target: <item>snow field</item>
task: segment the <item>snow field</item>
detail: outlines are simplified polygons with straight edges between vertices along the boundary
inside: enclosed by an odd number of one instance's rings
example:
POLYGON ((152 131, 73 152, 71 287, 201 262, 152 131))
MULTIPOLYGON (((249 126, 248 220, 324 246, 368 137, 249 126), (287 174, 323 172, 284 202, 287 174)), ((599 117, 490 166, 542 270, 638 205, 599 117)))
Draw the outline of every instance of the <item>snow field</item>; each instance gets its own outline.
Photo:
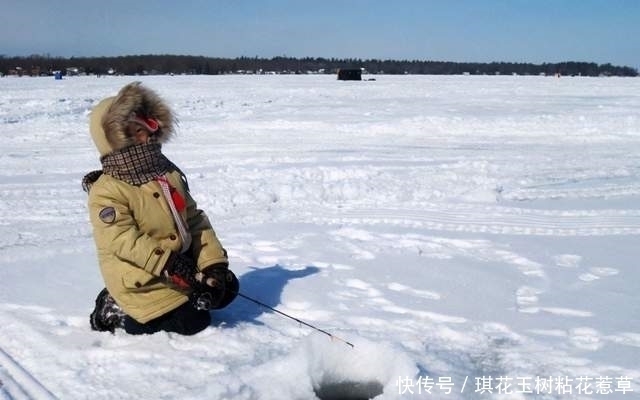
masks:
POLYGON ((201 399, 418 398, 419 378, 453 383, 451 394, 435 384, 432 398, 639 398, 640 321, 637 304, 639 211, 640 82, 634 79, 596 78, 381 76, 370 82, 337 82, 333 76, 196 76, 192 77, 139 77, 172 103, 180 119, 177 139, 164 147, 164 152, 186 172, 195 198, 208 215, 228 252, 244 293, 355 344, 355 349, 242 299, 214 315, 213 326, 192 338, 162 333, 144 338, 90 332, 88 316, 101 285, 80 179, 99 164, 86 126, 90 107, 135 78, 0 79, 0 124, 3 137, 0 166, 0 398, 201 399), (536 393, 535 378, 571 379, 571 394, 557 389, 536 393), (526 394, 516 378, 530 379, 534 393, 526 394), (581 378, 591 378, 593 395, 578 386, 581 378), (510 391, 496 385, 499 377, 512 378, 510 391), (491 376, 492 393, 478 391, 491 376), (603 377, 611 378, 611 393, 606 393, 603 377))

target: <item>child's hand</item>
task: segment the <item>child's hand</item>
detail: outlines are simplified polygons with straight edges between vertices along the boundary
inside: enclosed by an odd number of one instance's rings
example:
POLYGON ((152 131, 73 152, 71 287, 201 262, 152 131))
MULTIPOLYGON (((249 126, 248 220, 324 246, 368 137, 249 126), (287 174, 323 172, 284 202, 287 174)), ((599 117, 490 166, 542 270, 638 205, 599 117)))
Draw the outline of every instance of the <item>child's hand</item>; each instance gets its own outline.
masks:
POLYGON ((186 289, 194 287, 199 282, 196 278, 197 267, 196 267, 195 262, 188 257, 176 252, 172 252, 163 269, 162 275, 169 279, 170 282, 182 289, 186 289))

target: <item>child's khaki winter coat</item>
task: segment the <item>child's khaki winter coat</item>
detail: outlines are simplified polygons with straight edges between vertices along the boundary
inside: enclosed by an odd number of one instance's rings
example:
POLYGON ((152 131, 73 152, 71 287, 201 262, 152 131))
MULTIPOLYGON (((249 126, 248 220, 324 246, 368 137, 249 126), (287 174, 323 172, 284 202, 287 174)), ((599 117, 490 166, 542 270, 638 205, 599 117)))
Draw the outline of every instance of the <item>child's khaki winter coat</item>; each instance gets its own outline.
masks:
MULTIPOLYGON (((159 183, 155 179, 137 186, 115 178, 105 173, 90 185, 88 205, 100 267, 107 289, 125 313, 142 323, 163 315, 188 301, 189 292, 170 285, 165 278, 160 276, 171 251, 180 252, 182 243, 174 218, 159 183)), ((102 157, 133 144, 124 129, 130 114, 138 109, 157 119, 161 127, 160 143, 166 141, 173 131, 174 120, 170 110, 154 93, 137 84, 130 84, 115 97, 106 98, 92 110, 90 125, 91 135, 102 157)), ((222 247, 206 215, 200 210, 187 190, 178 170, 171 170, 166 176, 171 186, 175 188, 187 204, 181 214, 188 226, 192 241, 189 255, 195 260, 199 269, 218 263, 228 263, 226 252, 222 247)))

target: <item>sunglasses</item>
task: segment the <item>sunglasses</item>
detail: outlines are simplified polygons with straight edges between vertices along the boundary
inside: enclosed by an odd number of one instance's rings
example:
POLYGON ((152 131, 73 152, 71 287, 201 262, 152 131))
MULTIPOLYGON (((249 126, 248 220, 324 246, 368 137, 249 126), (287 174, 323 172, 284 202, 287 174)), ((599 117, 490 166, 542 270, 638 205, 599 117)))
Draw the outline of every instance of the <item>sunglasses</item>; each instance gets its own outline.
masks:
POLYGON ((158 121, 154 118, 132 114, 129 120, 130 122, 134 122, 143 126, 152 133, 154 133, 158 131, 160 127, 158 121))

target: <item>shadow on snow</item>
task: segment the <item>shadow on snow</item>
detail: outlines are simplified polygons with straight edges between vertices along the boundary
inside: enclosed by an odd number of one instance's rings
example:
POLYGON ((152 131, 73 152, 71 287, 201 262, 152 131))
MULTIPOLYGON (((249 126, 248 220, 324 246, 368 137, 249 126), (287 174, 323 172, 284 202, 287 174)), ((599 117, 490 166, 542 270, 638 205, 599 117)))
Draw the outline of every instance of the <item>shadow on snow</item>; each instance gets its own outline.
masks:
MULTIPOLYGON (((263 268, 252 267, 250 271, 238 277, 240 284, 240 293, 256 300, 270 307, 276 308, 281 302, 281 294, 290 280, 303 278, 317 273, 320 269, 314 266, 308 266, 303 269, 290 270, 280 265, 276 265, 263 268)), ((238 296, 229 306, 222 310, 213 312, 212 324, 217 325, 223 323, 228 327, 233 327, 242 321, 262 325, 258 318, 264 313, 269 313, 273 311, 238 296)))

